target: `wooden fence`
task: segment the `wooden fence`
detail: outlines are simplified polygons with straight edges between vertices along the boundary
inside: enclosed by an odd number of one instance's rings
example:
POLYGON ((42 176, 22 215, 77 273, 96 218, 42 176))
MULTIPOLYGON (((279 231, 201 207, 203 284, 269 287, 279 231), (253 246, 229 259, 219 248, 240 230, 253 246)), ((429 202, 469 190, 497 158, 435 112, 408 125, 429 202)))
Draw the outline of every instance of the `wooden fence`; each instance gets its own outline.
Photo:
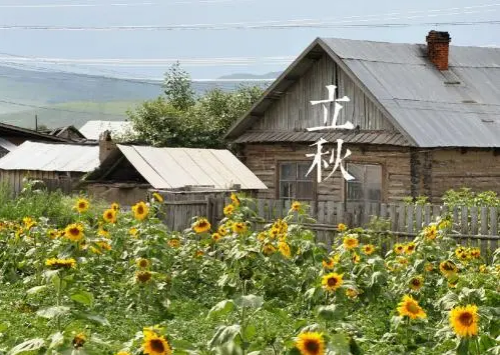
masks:
MULTIPOLYGON (((498 248, 499 236, 500 208, 492 207, 472 207, 462 206, 451 208, 447 206, 435 205, 381 204, 377 203, 357 204, 349 204, 330 201, 307 205, 310 215, 316 223, 310 223, 306 226, 315 231, 317 236, 317 240, 329 244, 335 241, 338 223, 346 223, 350 228, 359 227, 368 228, 374 216, 384 225, 383 233, 392 235, 392 243, 408 241, 415 237, 421 230, 439 217, 450 216, 452 223, 453 237, 463 244, 480 247, 483 253, 490 253, 498 248)), ((205 198, 177 201, 165 200, 165 223, 173 230, 179 231, 189 227, 196 216, 205 216, 214 224, 218 223, 223 217, 223 207, 229 202, 227 197, 204 196, 205 198)), ((286 216, 291 206, 291 202, 284 200, 257 199, 253 201, 251 207, 263 222, 255 221, 258 226, 286 216)))

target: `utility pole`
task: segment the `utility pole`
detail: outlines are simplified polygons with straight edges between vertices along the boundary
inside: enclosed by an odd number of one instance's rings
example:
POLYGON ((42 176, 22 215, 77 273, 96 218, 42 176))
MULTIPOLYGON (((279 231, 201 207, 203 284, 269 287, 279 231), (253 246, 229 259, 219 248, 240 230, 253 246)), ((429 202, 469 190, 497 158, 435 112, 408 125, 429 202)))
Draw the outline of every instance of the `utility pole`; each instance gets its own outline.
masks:
POLYGON ((38 118, 36 113, 35 116, 35 131, 38 131, 38 118))

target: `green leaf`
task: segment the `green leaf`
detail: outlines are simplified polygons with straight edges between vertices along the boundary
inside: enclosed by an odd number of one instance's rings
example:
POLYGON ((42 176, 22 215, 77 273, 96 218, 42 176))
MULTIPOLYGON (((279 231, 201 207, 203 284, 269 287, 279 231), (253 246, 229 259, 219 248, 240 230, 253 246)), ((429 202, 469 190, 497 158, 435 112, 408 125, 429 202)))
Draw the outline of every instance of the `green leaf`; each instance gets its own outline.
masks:
POLYGON ((74 301, 80 303, 89 307, 91 307, 94 301, 94 298, 92 293, 85 291, 78 291, 80 292, 71 295, 70 298, 74 301))
POLYGON ((469 353, 469 349, 468 351, 469 345, 469 340, 464 338, 462 338, 457 348, 457 355, 468 355, 469 353))
POLYGON ((257 332, 255 325, 251 324, 249 324, 244 328, 243 333, 246 342, 250 340, 254 337, 257 332))
POLYGON ((6 330, 6 328, 7 330, 9 326, 8 325, 4 323, 0 323, 0 332, 2 332, 6 330))
POLYGON ((54 307, 50 307, 39 310, 36 313, 38 316, 49 319, 60 316, 66 314, 70 311, 70 308, 65 306, 52 306, 54 307))
POLYGON ((195 347, 189 342, 185 340, 179 339, 173 339, 171 342, 173 347, 176 351, 183 350, 195 350, 195 347))
POLYGON ((24 352, 33 351, 37 350, 41 348, 45 345, 45 343, 44 339, 39 338, 35 338, 24 342, 20 344, 19 344, 10 350, 7 354, 8 355, 16 355, 24 352))
POLYGON ((48 287, 45 285, 41 285, 43 286, 38 286, 31 288, 25 292, 29 295, 35 294, 41 291, 46 289, 48 287))
POLYGON ((346 335, 342 334, 331 334, 333 335, 329 336, 331 349, 335 351, 338 354, 349 354, 350 350, 349 341, 346 335))
POLYGON ((209 312, 207 316, 208 319, 228 314, 229 313, 234 310, 234 302, 231 300, 223 300, 215 305, 209 312))
POLYGON ((247 295, 237 298, 235 302, 238 306, 242 307, 253 308, 259 308, 263 305, 264 301, 262 297, 261 296, 251 295, 247 295))
POLYGON ((239 325, 235 324, 230 326, 222 326, 217 329, 213 337, 209 343, 209 347, 211 348, 222 345, 230 341, 233 341, 236 336, 240 335, 240 331, 241 329, 239 325))
POLYGON ((385 284, 387 280, 387 277, 384 272, 377 271, 372 274, 371 281, 369 285, 369 287, 373 287, 375 285, 381 285, 385 284))
POLYGON ((339 305, 329 305, 327 306, 322 306, 318 308, 318 316, 326 320, 339 320, 343 318, 345 314, 345 308, 339 305))
POLYGON ((87 313, 75 313, 75 316, 79 318, 84 319, 90 320, 103 326, 110 326, 110 324, 109 322, 104 316, 87 313))
POLYGON ((64 343, 64 335, 60 332, 56 332, 58 333, 54 333, 51 337, 50 336, 51 342, 49 346, 49 349, 51 349, 61 345, 64 343))

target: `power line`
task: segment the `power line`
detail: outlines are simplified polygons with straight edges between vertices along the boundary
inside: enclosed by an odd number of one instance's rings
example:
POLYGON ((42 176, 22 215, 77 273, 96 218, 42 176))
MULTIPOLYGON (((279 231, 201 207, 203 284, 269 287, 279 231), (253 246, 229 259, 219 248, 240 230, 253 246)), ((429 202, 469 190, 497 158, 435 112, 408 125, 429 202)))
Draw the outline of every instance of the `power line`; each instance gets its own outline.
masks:
POLYGON ((112 114, 101 112, 81 111, 65 109, 51 107, 34 105, 28 104, 12 101, 4 100, 0 100, 0 103, 3 103, 11 105, 41 109, 53 111, 57 111, 73 113, 87 114, 96 115, 96 114, 116 117, 122 116, 123 115, 117 114, 112 114))

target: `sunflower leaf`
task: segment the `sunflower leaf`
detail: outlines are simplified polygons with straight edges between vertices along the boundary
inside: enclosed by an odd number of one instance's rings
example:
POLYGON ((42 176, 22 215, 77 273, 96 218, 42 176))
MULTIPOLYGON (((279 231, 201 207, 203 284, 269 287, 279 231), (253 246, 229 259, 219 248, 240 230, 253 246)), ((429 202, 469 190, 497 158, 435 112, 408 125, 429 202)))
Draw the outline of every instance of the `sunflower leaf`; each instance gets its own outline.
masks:
POLYGON ((20 344, 19 344, 10 350, 7 354, 8 355, 16 355, 25 352, 37 350, 41 348, 45 345, 45 343, 44 339, 36 338, 35 339, 31 339, 20 344))
POLYGON ((85 291, 78 291, 80 292, 71 295, 70 298, 74 301, 90 307, 91 307, 94 301, 94 297, 92 293, 85 291))
POLYGON ((318 316, 326 320, 339 320, 343 318, 345 313, 345 309, 342 306, 338 305, 329 305, 327 306, 322 306, 318 308, 318 316))
POLYGON ((264 301, 264 300, 261 296, 251 295, 246 295, 238 298, 235 301, 236 304, 241 307, 255 308, 259 308, 263 305, 264 301))
POLYGON ((54 307, 50 307, 39 310, 36 313, 38 316, 49 319, 60 316, 66 314, 70 311, 70 308, 65 306, 52 306, 54 307))
POLYGON ((235 304, 234 306, 234 301, 230 300, 223 300, 215 305, 209 312, 207 316, 208 319, 213 318, 219 316, 225 315, 233 311, 235 304))
POLYGON ((30 295, 35 294, 47 288, 46 284, 41 286, 37 286, 33 287, 26 291, 27 294, 30 295))

